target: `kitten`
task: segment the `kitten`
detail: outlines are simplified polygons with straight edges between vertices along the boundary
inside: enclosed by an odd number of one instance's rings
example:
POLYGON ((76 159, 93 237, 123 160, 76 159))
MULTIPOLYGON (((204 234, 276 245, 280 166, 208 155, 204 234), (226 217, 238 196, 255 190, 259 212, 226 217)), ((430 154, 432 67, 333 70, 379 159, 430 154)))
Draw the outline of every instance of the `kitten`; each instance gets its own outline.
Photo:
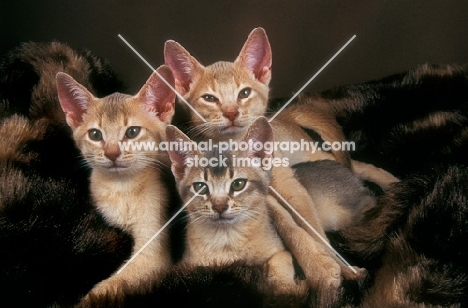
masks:
MULTIPOLYGON (((187 229, 187 247, 182 262, 192 265, 212 266, 221 265, 242 261, 247 265, 266 264, 268 281, 281 292, 290 292, 296 289, 304 291, 304 285, 298 287, 294 280, 294 269, 291 255, 285 248, 269 216, 268 204, 276 201, 268 195, 271 176, 271 169, 266 170, 261 166, 256 168, 240 166, 238 159, 271 159, 272 155, 267 153, 264 149, 251 151, 221 152, 216 150, 203 153, 197 150, 189 151, 181 146, 177 149, 168 151, 172 164, 172 168, 182 200, 188 202, 187 209, 189 219, 187 229), (209 160, 216 159, 218 163, 204 168, 192 162, 204 158, 209 160)), ((273 141, 273 132, 266 119, 261 117, 250 126, 242 140, 265 143, 273 141)), ((183 142, 187 144, 192 141, 172 125, 167 127, 167 140, 171 142, 183 142)))
POLYGON ((79 151, 76 147, 58 100, 56 89, 55 76, 58 71, 68 72, 101 95, 105 95, 119 90, 120 84, 106 62, 87 52, 78 52, 61 43, 25 43, 2 56, 0 63, 0 244, 2 251, 0 258, 0 294, 2 306, 37 307, 70 307, 97 282, 109 276, 131 253, 132 240, 127 234, 105 223, 99 213, 92 205, 88 184, 89 170, 80 167, 79 151), (44 110, 37 114, 31 110, 44 110))
MULTIPOLYGON (((165 184, 158 169, 169 163, 167 155, 158 154, 154 151, 139 151, 131 148, 122 150, 119 143, 125 141, 158 143, 165 139, 165 127, 170 121, 174 112, 175 93, 154 72, 136 96, 117 93, 101 98, 94 97, 87 89, 65 73, 58 73, 56 79, 59 99, 68 123, 72 129, 75 141, 88 165, 92 168, 90 188, 94 203, 107 222, 130 233, 134 240, 133 254, 137 252, 166 223, 167 199, 165 184)), ((94 286, 92 293, 116 292, 122 284, 137 286, 140 282, 167 269, 171 261, 167 245, 168 235, 162 231, 120 274, 116 274, 94 286)), ((171 84, 175 83, 172 74, 168 67, 162 65, 156 72, 171 84)))
MULTIPOLYGON (((217 62, 205 68, 179 44, 173 41, 165 42, 165 61, 172 68, 176 82, 176 89, 207 122, 203 122, 194 111, 190 111, 191 124, 196 126, 189 131, 200 137, 217 140, 240 139, 249 125, 258 117, 265 113, 268 100, 268 85, 271 78, 271 49, 265 32, 261 27, 252 31, 235 62, 217 62)), ((273 172, 272 185, 315 229, 322 237, 326 237, 317 215, 317 208, 306 190, 296 179, 292 170, 288 167, 274 167, 273 172)), ((275 137, 275 141, 312 141, 305 131, 291 121, 284 121, 279 119, 272 122, 275 137)), ((303 270, 311 277, 323 277, 331 285, 338 286, 340 282, 340 271, 346 277, 355 277, 355 273, 337 259, 337 265, 303 270)), ((307 161, 326 159, 335 159, 334 155, 321 150, 314 153, 307 151, 299 151, 291 154, 286 151, 277 151, 274 155, 280 158, 287 157, 291 165, 307 161)), ((397 181, 393 176, 382 170, 369 165, 353 161, 353 166, 360 174, 374 178, 382 186, 386 188, 390 183, 397 181)), ((328 118, 316 118, 313 113, 311 117, 325 140, 344 140, 340 128, 328 118)), ((294 216, 296 222, 314 237, 315 233, 301 220, 294 216)), ((335 157, 345 164, 347 159, 340 153, 335 157)), ((317 262, 331 263, 326 258, 321 261, 318 257, 317 262)), ((343 217, 343 221, 348 221, 348 217, 343 217)), ((295 243, 291 238, 291 244, 295 243)))
MULTIPOLYGON (((228 62, 220 61, 205 67, 200 63, 185 49, 178 43, 174 41, 166 41, 164 53, 166 64, 172 69, 176 82, 176 89, 190 105, 191 108, 181 103, 179 109, 189 114, 189 122, 191 127, 188 132, 195 137, 209 138, 215 140, 240 139, 245 132, 247 127, 258 117, 264 115, 267 109, 269 90, 268 86, 271 79, 272 53, 268 38, 263 28, 256 28, 249 35, 235 62, 228 62)), ((294 110, 289 112, 287 107, 278 117, 271 122, 275 135, 275 140, 279 142, 302 141, 313 141, 310 136, 299 126, 306 123, 305 127, 316 131, 324 141, 347 141, 335 117, 318 109, 305 113, 299 113, 294 110)), ((297 151, 292 154, 287 151, 282 151, 282 155, 289 158, 291 165, 303 162, 326 159, 335 160, 345 165, 349 166, 363 178, 375 182, 384 188, 398 180, 387 172, 374 166, 356 161, 351 161, 347 151, 331 149, 331 153, 324 151, 297 151)))
POLYGON ((371 192, 355 174, 349 169, 335 161, 327 160, 302 163, 292 166, 295 175, 298 180, 307 190, 317 208, 317 214, 321 225, 325 231, 334 231, 346 228, 352 225, 358 224, 362 219, 365 212, 375 206, 376 202, 375 196, 371 192))

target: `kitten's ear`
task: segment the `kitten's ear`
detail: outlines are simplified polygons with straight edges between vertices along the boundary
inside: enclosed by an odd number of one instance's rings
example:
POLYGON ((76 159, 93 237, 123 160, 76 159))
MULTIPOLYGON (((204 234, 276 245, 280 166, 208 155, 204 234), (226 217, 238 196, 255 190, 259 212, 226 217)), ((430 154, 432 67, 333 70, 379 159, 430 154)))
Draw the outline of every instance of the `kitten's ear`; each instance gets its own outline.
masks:
POLYGON ((259 141, 262 145, 261 149, 256 150, 255 147, 248 147, 250 148, 247 153, 246 156, 250 158, 259 158, 262 160, 266 158, 270 160, 273 156, 272 149, 273 149, 274 137, 273 131, 271 126, 266 118, 262 116, 255 120, 248 129, 242 140, 248 144, 250 139, 253 145, 254 144, 259 141))
POLYGON ((268 85, 271 79, 272 54, 269 41, 265 31, 263 28, 255 28, 249 35, 236 61, 253 73, 256 79, 265 84, 268 85))
POLYGON ((94 97, 87 89, 72 78, 72 77, 65 73, 59 72, 56 76, 56 82, 58 94, 58 98, 66 117, 67 124, 73 129, 79 127, 83 121, 83 116, 86 112, 90 103, 94 98, 94 97))
POLYGON ((174 77, 169 67, 165 65, 162 65, 154 72, 152 74, 139 92, 136 97, 147 106, 147 110, 154 112, 159 119, 168 125, 171 121, 175 111, 175 92, 167 85, 169 84, 173 89, 174 85, 174 77))
POLYGON ((184 176, 188 161, 189 158, 193 158, 196 152, 195 148, 196 144, 188 137, 181 131, 176 127, 172 125, 168 125, 166 128, 166 141, 170 144, 171 142, 175 143, 176 142, 179 146, 175 147, 168 146, 168 150, 169 157, 171 161, 171 169, 176 179, 179 180, 184 176), (184 147, 188 145, 190 144, 193 146, 190 148, 184 147))
POLYGON ((168 40, 165 44, 164 49, 164 56, 166 65, 170 67, 173 72, 175 79, 175 87, 179 94, 184 95, 190 90, 190 86, 193 81, 196 74, 198 70, 202 69, 204 67, 193 57, 192 57, 188 51, 178 43, 172 40, 168 40))

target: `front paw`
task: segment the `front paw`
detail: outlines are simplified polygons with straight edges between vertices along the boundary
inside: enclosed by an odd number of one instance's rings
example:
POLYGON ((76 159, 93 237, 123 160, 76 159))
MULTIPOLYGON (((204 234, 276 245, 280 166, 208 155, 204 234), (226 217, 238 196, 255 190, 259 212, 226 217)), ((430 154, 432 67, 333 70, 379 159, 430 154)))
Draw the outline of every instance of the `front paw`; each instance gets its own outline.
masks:
POLYGON ((328 255, 321 257, 318 264, 321 268, 317 271, 318 283, 321 285, 326 287, 339 289, 342 281, 342 276, 341 278, 342 273, 340 265, 332 258, 328 255))
POLYGON ((117 299, 117 295, 122 292, 122 288, 125 283, 124 280, 113 277, 102 281, 94 286, 80 301, 74 308, 83 308, 93 306, 92 303, 100 298, 105 298, 115 300, 117 299))
POLYGON ((305 280, 299 280, 295 278, 295 272, 292 255, 286 251, 280 251, 273 255, 264 265, 264 275, 270 289, 273 289, 275 294, 288 294, 305 295, 308 289, 308 286, 305 280))

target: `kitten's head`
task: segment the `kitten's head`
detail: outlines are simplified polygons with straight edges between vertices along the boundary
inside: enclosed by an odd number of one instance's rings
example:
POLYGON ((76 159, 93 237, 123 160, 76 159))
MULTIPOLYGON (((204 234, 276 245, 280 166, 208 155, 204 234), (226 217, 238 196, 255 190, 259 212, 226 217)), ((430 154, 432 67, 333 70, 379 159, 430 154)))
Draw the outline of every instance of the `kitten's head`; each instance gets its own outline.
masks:
MULTIPOLYGON (((196 149, 185 149, 180 147, 168 151, 172 164, 172 170, 177 182, 177 187, 180 195, 184 202, 189 202, 187 209, 192 223, 209 224, 218 226, 231 225, 253 217, 264 212, 264 203, 268 194, 271 176, 271 169, 253 165, 255 161, 264 161, 272 158, 272 154, 262 149, 257 150, 253 148, 242 151, 236 151, 220 153, 219 147, 214 150, 202 153, 196 149)), ((262 116, 249 127, 241 142, 262 143, 273 142, 273 132, 267 120, 262 116)), ((191 143, 190 139, 174 126, 168 126, 166 134, 168 142, 191 143)))
POLYGON ((67 124, 72 128, 75 141, 87 162, 93 169, 114 174, 131 173, 149 166, 153 167, 167 156, 156 151, 137 149, 130 146, 126 149, 121 147, 123 142, 149 142, 158 143, 165 139, 165 128, 170 122, 174 113, 175 94, 160 77, 160 76, 173 87, 174 80, 171 70, 166 66, 161 66, 150 77, 146 83, 135 96, 117 93, 101 98, 94 97, 87 89, 65 73, 58 73, 56 78, 59 100, 66 117, 67 124))
POLYGON ((166 64, 170 66, 174 74, 176 83, 176 89, 185 99, 201 116, 190 110, 190 118, 192 126, 197 126, 195 132, 205 137, 219 140, 240 137, 244 134, 248 126, 266 111, 269 90, 268 85, 271 78, 271 71, 272 57, 270 45, 265 32, 262 28, 256 28, 251 32, 235 62, 217 62, 206 67, 202 65, 186 50, 175 41, 166 41, 164 54, 166 64), (200 116, 208 122, 203 121, 200 116))

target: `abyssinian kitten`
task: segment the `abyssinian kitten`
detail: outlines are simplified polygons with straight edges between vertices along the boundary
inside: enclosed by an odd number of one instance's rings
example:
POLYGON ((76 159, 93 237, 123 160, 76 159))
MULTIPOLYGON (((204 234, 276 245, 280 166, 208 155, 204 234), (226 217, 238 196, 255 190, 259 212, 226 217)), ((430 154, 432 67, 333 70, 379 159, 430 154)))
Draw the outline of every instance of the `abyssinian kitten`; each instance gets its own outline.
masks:
POLYGON ((88 52, 79 52, 62 43, 38 43, 29 42, 21 44, 0 57, 0 244, 2 251, 0 258, 0 306, 35 307, 70 307, 96 283, 109 276, 131 254, 132 240, 128 234, 105 223, 91 201, 88 182, 89 170, 80 167, 81 160, 58 100, 55 76, 60 71, 70 74, 96 95, 104 96, 121 90, 120 83, 106 61, 88 52))
MULTIPOLYGON (((240 260, 247 265, 265 265, 267 281, 277 292, 304 292, 306 288, 305 281, 296 283, 293 263, 291 254, 286 250, 269 213, 269 204, 277 202, 269 193, 269 186, 271 178, 271 168, 267 166, 240 165, 239 158, 268 160, 272 158, 272 153, 267 153, 265 149, 246 151, 221 152, 217 150, 201 152, 196 149, 190 150, 180 147, 168 151, 172 164, 172 169, 181 199, 188 204, 186 208, 189 217, 187 228, 187 246, 182 262, 186 264, 202 266, 216 266, 230 264, 240 260), (217 163, 204 167, 193 162, 203 158, 208 159, 216 159, 217 163)), ((272 142, 273 132, 266 118, 261 117, 250 126, 242 140, 246 142, 272 142)), ((189 138, 174 126, 167 126, 167 141, 188 144, 192 142, 189 138)))
MULTIPOLYGON (((176 82, 176 88, 184 98, 207 122, 205 123, 194 111, 190 110, 190 123, 195 126, 189 129, 189 133, 193 133, 199 138, 210 138, 216 140, 240 139, 250 124, 258 117, 264 114, 267 106, 269 89, 268 85, 271 78, 271 49, 265 32, 261 27, 252 31, 235 62, 220 62, 204 67, 179 44, 173 41, 165 42, 165 62, 172 68, 176 82)), ((317 208, 306 190, 297 180, 289 167, 273 168, 272 186, 325 238, 325 233, 318 219, 317 208)), ((288 141, 312 140, 303 129, 292 121, 283 121, 280 116, 272 122, 276 141, 288 141)), ((315 118, 313 112, 310 117, 325 141, 345 140, 339 127, 332 119, 315 118)), ((353 168, 360 174, 367 174, 383 187, 387 187, 392 182, 397 181, 392 175, 371 165, 352 161, 353 168)), ((314 153, 302 151, 291 154, 278 151, 274 156, 288 158, 291 165, 302 162, 325 159, 335 159, 334 155, 321 150, 314 153)), ((315 277, 324 277, 333 285, 340 285, 340 268, 327 266, 303 271, 315 277)), ((345 277, 354 277, 354 273, 337 259, 345 277)), ((298 223, 315 238, 315 234, 300 219, 294 217, 298 223)), ((348 217, 343 217, 341 227, 345 227, 349 221, 348 217)), ((341 157, 339 152, 337 159, 343 163, 347 162, 347 157, 341 157)), ((316 259, 317 263, 328 261, 316 259)), ((295 244, 292 238, 291 245, 295 244)))
MULTIPOLYGON (((240 139, 250 124, 258 117, 264 115, 267 109, 269 94, 269 83, 271 79, 272 52, 268 38, 264 29, 256 27, 249 35, 235 62, 219 61, 205 67, 199 62, 184 48, 179 43, 170 40, 166 42, 164 53, 166 63, 173 71, 176 84, 176 90, 180 93, 191 108, 179 101, 181 109, 189 114, 189 120, 190 126, 187 132, 195 138, 209 138, 216 140, 240 139)), ((290 111, 287 107, 271 122, 275 135, 275 141, 312 141, 310 136, 300 126, 315 130, 325 142, 347 141, 335 117, 319 108, 310 110, 306 113, 298 113, 295 107, 290 111)), ((343 150, 332 150, 333 154, 325 151, 297 151, 291 155, 287 150, 281 153, 290 160, 291 165, 303 162, 325 159, 335 160, 350 167, 363 178, 374 182, 386 189, 390 183, 396 182, 396 178, 383 170, 368 164, 350 160, 349 153, 343 150)))
MULTIPOLYGON (((56 79, 59 99, 68 123, 72 129, 75 141, 88 165, 92 168, 90 188, 94 204, 104 217, 107 222, 130 233, 134 240, 133 253, 137 252, 166 223, 167 199, 165 185, 159 169, 170 161, 166 155, 161 155, 154 151, 145 151, 130 149, 120 149, 119 143, 125 141, 158 143, 165 139, 165 127, 170 122, 174 112, 175 94, 154 72, 136 96, 117 93, 101 98, 94 97, 88 90, 66 74, 58 73, 56 79)), ((168 268, 171 262, 167 242, 167 235, 162 231, 120 274, 114 274, 109 278, 97 284, 91 291, 93 293, 116 292, 122 284, 137 285, 147 277, 151 277, 168 268)), ((174 83, 173 75, 167 66, 160 66, 157 71, 169 83, 174 83)))

